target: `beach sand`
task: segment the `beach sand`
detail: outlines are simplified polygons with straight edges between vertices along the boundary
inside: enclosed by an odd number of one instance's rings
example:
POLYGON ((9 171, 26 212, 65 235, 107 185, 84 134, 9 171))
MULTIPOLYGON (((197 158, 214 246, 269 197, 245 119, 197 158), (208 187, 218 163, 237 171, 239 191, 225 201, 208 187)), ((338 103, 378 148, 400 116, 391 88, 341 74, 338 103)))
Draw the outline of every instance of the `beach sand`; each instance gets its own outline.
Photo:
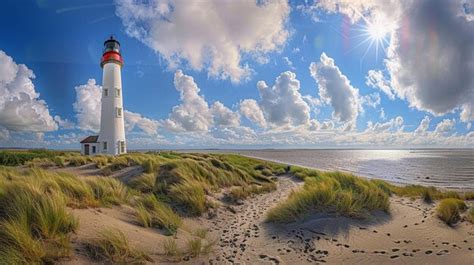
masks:
MULTIPOLYGON (((79 230, 73 239, 75 254, 70 262, 76 264, 89 264, 93 262, 87 258, 83 249, 83 243, 96 236, 99 231, 105 228, 113 228, 123 231, 134 247, 148 252, 155 263, 204 264, 311 264, 319 263, 336 264, 473 264, 474 256, 474 226, 465 220, 450 228, 437 218, 434 211, 436 204, 427 204, 419 200, 412 200, 408 198, 391 197, 390 214, 379 212, 364 220, 326 214, 311 215, 298 222, 289 224, 271 224, 265 222, 265 215, 268 210, 289 195, 291 191, 298 188, 302 182, 288 176, 280 176, 277 190, 270 193, 252 196, 238 205, 223 205, 212 213, 198 218, 185 218, 183 227, 178 232, 176 238, 179 248, 184 249, 187 241, 197 229, 208 228, 207 240, 215 242, 213 250, 210 254, 192 258, 188 256, 172 258, 163 255, 162 243, 167 237, 160 230, 138 226, 133 216, 133 208, 125 206, 106 209, 76 209, 72 211, 80 222, 79 230)), ((223 193, 215 195, 214 200, 223 200, 223 193)))

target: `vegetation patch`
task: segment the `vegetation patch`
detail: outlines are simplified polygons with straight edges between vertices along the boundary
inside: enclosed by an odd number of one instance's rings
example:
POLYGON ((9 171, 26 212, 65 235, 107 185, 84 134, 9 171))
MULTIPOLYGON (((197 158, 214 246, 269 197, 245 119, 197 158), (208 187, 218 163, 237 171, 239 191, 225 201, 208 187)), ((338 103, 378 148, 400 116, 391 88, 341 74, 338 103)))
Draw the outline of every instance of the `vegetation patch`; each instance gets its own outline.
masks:
POLYGON ((323 172, 314 170, 299 168, 294 168, 293 173, 305 181, 304 187, 290 194, 287 200, 279 204, 268 212, 267 216, 267 220, 273 222, 292 222, 310 213, 325 212, 331 212, 352 217, 363 217, 368 215, 371 211, 378 210, 389 211, 389 194, 376 183, 346 173, 338 172, 323 172))
POLYGON ((459 221, 461 218, 460 214, 466 210, 467 208, 466 204, 462 200, 453 198, 449 198, 441 200, 436 210, 437 214, 437 215, 442 221, 451 226, 452 225, 459 221))
POLYGON ((54 190, 49 190, 38 182, 26 183, 8 181, 3 183, 0 177, 0 264, 9 264, 53 263, 59 259, 68 256, 70 252, 69 237, 72 232, 76 231, 78 224, 77 220, 70 214, 66 211, 66 199, 63 194, 59 193, 54 190))
POLYGON ((126 236, 119 230, 104 230, 99 233, 99 237, 86 243, 86 249, 90 256, 95 260, 113 263, 126 264, 130 263, 133 264, 143 264, 147 262, 153 262, 149 255, 142 251, 136 249, 130 245, 126 236))
POLYGON ((158 200, 153 194, 149 194, 142 197, 138 198, 136 205, 136 216, 138 221, 142 226, 147 227, 154 227, 158 228, 163 229, 169 234, 175 234, 182 223, 181 218, 166 204, 158 200))

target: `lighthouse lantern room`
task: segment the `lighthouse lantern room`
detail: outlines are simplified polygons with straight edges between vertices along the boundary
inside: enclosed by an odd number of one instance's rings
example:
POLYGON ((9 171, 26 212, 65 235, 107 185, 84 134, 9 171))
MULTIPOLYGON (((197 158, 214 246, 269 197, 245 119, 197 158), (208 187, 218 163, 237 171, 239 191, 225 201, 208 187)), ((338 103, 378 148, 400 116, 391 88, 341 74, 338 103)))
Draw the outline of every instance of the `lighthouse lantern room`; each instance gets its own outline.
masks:
POLYGON ((104 49, 100 65, 103 70, 102 95, 101 100, 101 109, 100 130, 99 135, 94 136, 90 136, 81 141, 81 153, 84 155, 104 154, 115 155, 126 153, 126 144, 124 122, 123 99, 121 76, 121 68, 123 65, 123 60, 120 51, 120 43, 112 36, 104 42, 104 49))

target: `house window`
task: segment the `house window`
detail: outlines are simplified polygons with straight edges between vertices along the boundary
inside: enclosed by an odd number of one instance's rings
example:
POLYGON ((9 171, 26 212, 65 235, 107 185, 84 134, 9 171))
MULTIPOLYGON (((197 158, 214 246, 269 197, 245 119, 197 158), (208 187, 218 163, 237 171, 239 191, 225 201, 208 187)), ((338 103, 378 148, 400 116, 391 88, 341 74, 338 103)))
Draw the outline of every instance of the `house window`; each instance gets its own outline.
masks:
POLYGON ((117 108, 117 116, 118 118, 122 117, 122 108, 117 108))
POLYGON ((107 150, 107 142, 103 142, 103 150, 107 150))
POLYGON ((121 153, 125 153, 125 142, 123 141, 119 141, 120 154, 121 153))
POLYGON ((120 88, 116 88, 116 95, 115 93, 116 97, 120 97, 120 88))
POLYGON ((104 97, 107 97, 108 95, 108 89, 106 88, 104 88, 104 97))
POLYGON ((96 153, 96 146, 92 146, 92 153, 96 153))

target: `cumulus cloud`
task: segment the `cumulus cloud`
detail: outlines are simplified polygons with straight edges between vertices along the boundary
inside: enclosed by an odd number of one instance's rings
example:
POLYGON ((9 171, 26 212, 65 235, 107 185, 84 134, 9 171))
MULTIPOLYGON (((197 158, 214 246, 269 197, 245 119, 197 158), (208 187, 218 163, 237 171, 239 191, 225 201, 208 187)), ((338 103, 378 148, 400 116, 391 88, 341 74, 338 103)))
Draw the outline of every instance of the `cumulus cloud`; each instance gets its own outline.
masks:
POLYGON ((391 100, 395 100, 395 96, 390 86, 390 82, 384 76, 382 72, 383 71, 370 70, 369 71, 366 77, 366 84, 371 87, 379 89, 387 95, 391 100))
POLYGON ((273 127, 290 126, 296 126, 308 124, 310 117, 310 107, 304 99, 299 90, 300 88, 300 82, 296 78, 296 74, 292 72, 288 71, 282 73, 276 78, 275 83, 271 88, 263 81, 257 82, 257 87, 259 91, 260 97, 258 104, 264 114, 266 122, 273 127))
POLYGON ((179 91, 181 104, 173 107, 172 111, 169 115, 169 118, 163 121, 163 125, 168 129, 175 132, 198 131, 207 131, 215 124, 219 126, 238 126, 240 122, 240 116, 226 107, 220 102, 215 102, 210 108, 208 103, 203 96, 199 94, 200 90, 192 77, 184 74, 181 70, 176 70, 174 78, 174 86, 179 91))
POLYGON ((240 113, 246 117, 248 119, 259 126, 259 127, 264 128, 266 127, 266 121, 262 110, 255 99, 245 99, 240 102, 240 113))
POLYGON ((237 82, 248 77, 252 71, 247 64, 243 63, 243 57, 250 57, 255 59, 259 62, 264 62, 268 53, 279 50, 285 43, 289 35, 285 25, 291 8, 285 0, 269 1, 228 1, 212 0, 206 1, 154 0, 148 1, 118 0, 116 14, 120 17, 128 35, 139 40, 160 54, 168 63, 171 69, 186 63, 194 70, 206 70, 210 76, 225 79, 237 82))
POLYGON ((158 133, 159 123, 158 121, 147 118, 142 116, 141 114, 132 112, 125 110, 124 113, 124 118, 125 124, 127 131, 131 131, 136 127, 137 127, 147 134, 150 135, 155 135, 158 133))
POLYGON ((382 74, 375 71, 369 72, 368 81, 370 85, 378 87, 388 95, 395 94, 400 98, 408 101, 410 106, 437 115, 441 115, 462 108, 461 119, 467 120, 466 115, 472 107, 472 99, 474 92, 474 43, 474 21, 464 5, 468 4, 463 0, 454 0, 450 1, 436 0, 402 1, 350 0, 325 0, 317 2, 317 6, 329 12, 339 12, 350 17, 353 22, 360 21, 362 14, 370 21, 381 20, 392 22, 394 26, 389 46, 387 50, 386 69, 390 77, 390 87, 382 78, 382 74))
POLYGON ((310 66, 310 71, 311 75, 318 84, 319 94, 321 101, 332 106, 333 110, 333 117, 339 121, 350 125, 354 125, 358 115, 361 110, 361 100, 359 96, 359 90, 351 85, 349 80, 340 70, 335 64, 334 60, 326 55, 325 53, 322 53, 320 57, 320 62, 317 63, 313 62, 310 66))
MULTIPOLYGON (((76 95, 76 100, 73 104, 73 106, 76 116, 78 128, 85 131, 99 132, 100 128, 101 103, 102 91, 102 87, 96 83, 96 79, 89 79, 86 84, 75 87, 76 95)), ((124 113, 124 120, 127 131, 131 131, 137 127, 147 134, 152 135, 156 135, 160 122, 144 117, 140 114, 125 110, 124 113)), ((57 119, 59 123, 64 125, 71 122, 67 121, 63 121, 58 115, 56 119, 57 119)))
POLYGON ((100 128, 101 101, 101 95, 102 87, 99 85, 97 85, 95 79, 89 79, 87 83, 79 86, 75 86, 76 96, 76 100, 73 104, 74 111, 76 112, 76 117, 78 124, 79 129, 87 131, 98 132, 100 128))
POLYGON ((40 94, 36 92, 35 87, 32 81, 35 77, 34 73, 23 64, 18 64, 10 57, 4 51, 0 50, 0 126, 3 126, 6 130, 17 131, 44 132, 57 130, 58 126, 54 119, 50 114, 48 107, 45 101, 40 99, 40 94))
POLYGON ((366 105, 370 107, 375 108, 380 105, 381 101, 380 94, 378 93, 373 93, 368 95, 362 96, 360 100, 362 105, 366 105))
POLYGON ((55 123, 56 121, 59 126, 59 128, 64 129, 73 129, 75 128, 75 124, 67 119, 64 119, 57 115, 54 117, 55 123))
POLYGON ((218 101, 213 103, 211 107, 211 111, 213 114, 214 120, 214 124, 218 126, 227 127, 236 127, 240 125, 240 116, 238 112, 234 112, 222 104, 222 103, 218 101))
POLYGON ((414 134, 422 134, 426 133, 429 127, 431 121, 430 117, 426 116, 425 116, 420 123, 419 126, 415 129, 414 134))
POLYGON ((445 119, 438 123, 434 131, 436 134, 443 135, 447 134, 452 131, 455 125, 455 120, 453 119, 445 119))
POLYGON ((403 130, 403 125, 404 121, 403 117, 399 116, 397 116, 397 117, 388 121, 384 123, 382 123, 378 122, 374 123, 371 121, 368 122, 366 132, 383 132, 398 131, 403 130))

